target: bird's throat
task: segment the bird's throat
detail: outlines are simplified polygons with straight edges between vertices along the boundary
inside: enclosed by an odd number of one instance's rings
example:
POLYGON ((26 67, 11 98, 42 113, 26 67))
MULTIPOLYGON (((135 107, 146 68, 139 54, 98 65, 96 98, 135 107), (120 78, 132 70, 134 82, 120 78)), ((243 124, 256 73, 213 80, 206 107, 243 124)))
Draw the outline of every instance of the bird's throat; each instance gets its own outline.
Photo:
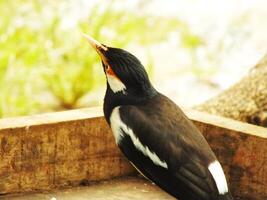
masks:
POLYGON ((126 86, 122 83, 120 79, 115 76, 111 74, 106 73, 108 74, 106 74, 107 77, 107 81, 109 85, 111 90, 115 93, 120 92, 125 92, 126 88, 126 86))

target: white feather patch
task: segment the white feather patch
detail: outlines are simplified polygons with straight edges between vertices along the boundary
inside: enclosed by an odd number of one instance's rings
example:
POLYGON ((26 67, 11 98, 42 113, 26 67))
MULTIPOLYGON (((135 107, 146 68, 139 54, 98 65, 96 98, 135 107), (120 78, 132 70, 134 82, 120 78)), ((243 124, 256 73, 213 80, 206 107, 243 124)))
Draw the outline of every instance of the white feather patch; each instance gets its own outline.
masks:
POLYGON ((115 93, 122 91, 122 92, 126 90, 126 86, 117 78, 108 74, 107 75, 107 80, 112 91, 115 93))
POLYGON ((114 108, 112 112, 110 117, 110 121, 112 132, 114 136, 116 143, 119 144, 123 136, 123 132, 121 130, 121 124, 122 122, 120 118, 119 109, 121 107, 117 107, 115 108, 114 108))
POLYGON ((143 153, 143 154, 151 159, 153 163, 159 166, 166 168, 168 168, 167 164, 166 162, 161 160, 155 153, 156 152, 151 152, 147 146, 143 145, 130 128, 125 125, 122 121, 120 117, 119 110, 120 107, 117 107, 113 109, 113 110, 110 118, 111 128, 115 138, 116 143, 119 144, 121 140, 123 137, 123 132, 120 130, 122 130, 128 135, 129 135, 133 143, 137 149, 143 153))
POLYGON ((222 195, 228 193, 228 188, 226 179, 222 168, 220 163, 217 160, 213 162, 208 166, 208 168, 214 179, 218 190, 220 195, 221 193, 222 195))

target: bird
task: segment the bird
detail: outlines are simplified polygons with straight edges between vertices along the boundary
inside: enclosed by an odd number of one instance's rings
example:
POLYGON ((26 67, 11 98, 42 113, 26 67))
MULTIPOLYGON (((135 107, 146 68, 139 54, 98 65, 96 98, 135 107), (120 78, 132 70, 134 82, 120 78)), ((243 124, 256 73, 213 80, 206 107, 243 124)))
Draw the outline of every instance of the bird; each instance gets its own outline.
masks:
POLYGON ((222 167, 203 135, 176 104, 166 96, 157 91, 152 84, 144 67, 140 60, 135 56, 126 50, 119 48, 111 47, 101 43, 89 35, 84 34, 84 36, 99 55, 101 60, 107 84, 103 108, 105 118, 112 131, 117 145, 123 154, 138 171, 145 177, 153 182, 166 192, 177 199, 182 200, 234 200, 228 187, 227 181, 222 167))

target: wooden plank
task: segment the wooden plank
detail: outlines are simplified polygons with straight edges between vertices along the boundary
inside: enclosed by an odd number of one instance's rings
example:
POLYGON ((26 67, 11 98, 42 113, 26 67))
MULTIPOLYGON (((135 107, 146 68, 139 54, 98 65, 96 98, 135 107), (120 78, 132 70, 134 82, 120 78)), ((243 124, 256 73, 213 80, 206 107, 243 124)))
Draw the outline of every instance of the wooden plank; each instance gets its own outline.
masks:
POLYGON ((211 115, 196 111, 188 110, 187 113, 204 135, 208 141, 222 165, 226 174, 232 193, 237 199, 254 200, 260 200, 267 199, 267 129, 257 126, 229 119, 211 115))
MULTIPOLYGON (((128 163, 118 150, 114 142, 112 134, 103 117, 102 108, 94 108, 90 109, 82 109, 24 117, 4 119, 0 119, 0 194, 38 190, 45 190, 53 188, 68 186, 75 186, 93 181, 108 179, 115 177, 134 173, 134 170, 128 163)), ((185 113, 189 116, 204 134, 223 166, 228 178, 233 195, 248 200, 260 200, 267 199, 267 129, 224 118, 211 115, 189 109, 184 109, 185 113)))
POLYGON ((64 200, 117 200, 175 200, 175 198, 169 195, 160 189, 149 181, 143 178, 135 176, 126 176, 114 179, 106 181, 102 181, 99 183, 93 183, 86 187, 73 187, 64 189, 56 190, 51 190, 48 192, 40 192, 28 194, 12 194, 3 196, 0 200, 54 200, 53 199, 64 200))
POLYGON ((100 109, 82 109, 71 111, 38 115, 30 117, 25 117, 5 119, 0 119, 0 194, 31 191, 38 190, 45 190, 58 187, 67 186, 76 186, 88 181, 96 181, 108 179, 119 176, 131 174, 135 171, 121 154, 115 145, 112 134, 103 117, 99 117, 100 109))

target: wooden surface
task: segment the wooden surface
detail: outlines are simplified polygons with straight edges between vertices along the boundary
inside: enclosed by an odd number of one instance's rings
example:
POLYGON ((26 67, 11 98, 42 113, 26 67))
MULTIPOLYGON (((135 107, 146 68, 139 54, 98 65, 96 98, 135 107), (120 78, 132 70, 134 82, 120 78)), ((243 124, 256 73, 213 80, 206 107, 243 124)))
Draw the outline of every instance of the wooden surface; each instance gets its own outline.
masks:
POLYGON ((226 118, 219 117, 196 111, 190 111, 186 113, 194 122, 208 141, 222 165, 227 176, 230 188, 233 194, 237 199, 254 200, 267 200, 267 129, 260 127, 236 121, 226 118))
MULTIPOLYGON (((93 181, 103 180, 130 174, 135 172, 118 150, 114 143, 113 137, 102 115, 101 108, 93 108, 38 115, 36 116, 5 119, 0 119, 0 194, 42 190, 71 186, 85 185, 93 181)), ((191 118, 204 134, 216 154, 223 165, 229 181, 231 190, 236 197, 241 196, 247 200, 263 200, 267 198, 267 129, 203 113, 188 109, 184 112, 191 118)))
POLYGON ((102 181, 99 183, 94 183, 88 186, 82 187, 74 187, 65 189, 57 190, 52 190, 48 192, 41 192, 30 194, 25 194, 7 195, 1 198, 0 199, 5 200, 175 200, 175 199, 147 180, 143 178, 139 177, 130 177, 126 176, 128 177, 119 178, 106 181, 102 181))
POLYGON ((66 186, 75 186, 84 184, 89 181, 97 181, 130 174, 134 172, 132 168, 121 154, 114 143, 112 134, 103 117, 100 117, 98 113, 99 109, 84 109, 71 111, 40 115, 32 117, 26 117, 11 119, 0 119, 0 194, 9 193, 51 189, 52 188, 66 186))

